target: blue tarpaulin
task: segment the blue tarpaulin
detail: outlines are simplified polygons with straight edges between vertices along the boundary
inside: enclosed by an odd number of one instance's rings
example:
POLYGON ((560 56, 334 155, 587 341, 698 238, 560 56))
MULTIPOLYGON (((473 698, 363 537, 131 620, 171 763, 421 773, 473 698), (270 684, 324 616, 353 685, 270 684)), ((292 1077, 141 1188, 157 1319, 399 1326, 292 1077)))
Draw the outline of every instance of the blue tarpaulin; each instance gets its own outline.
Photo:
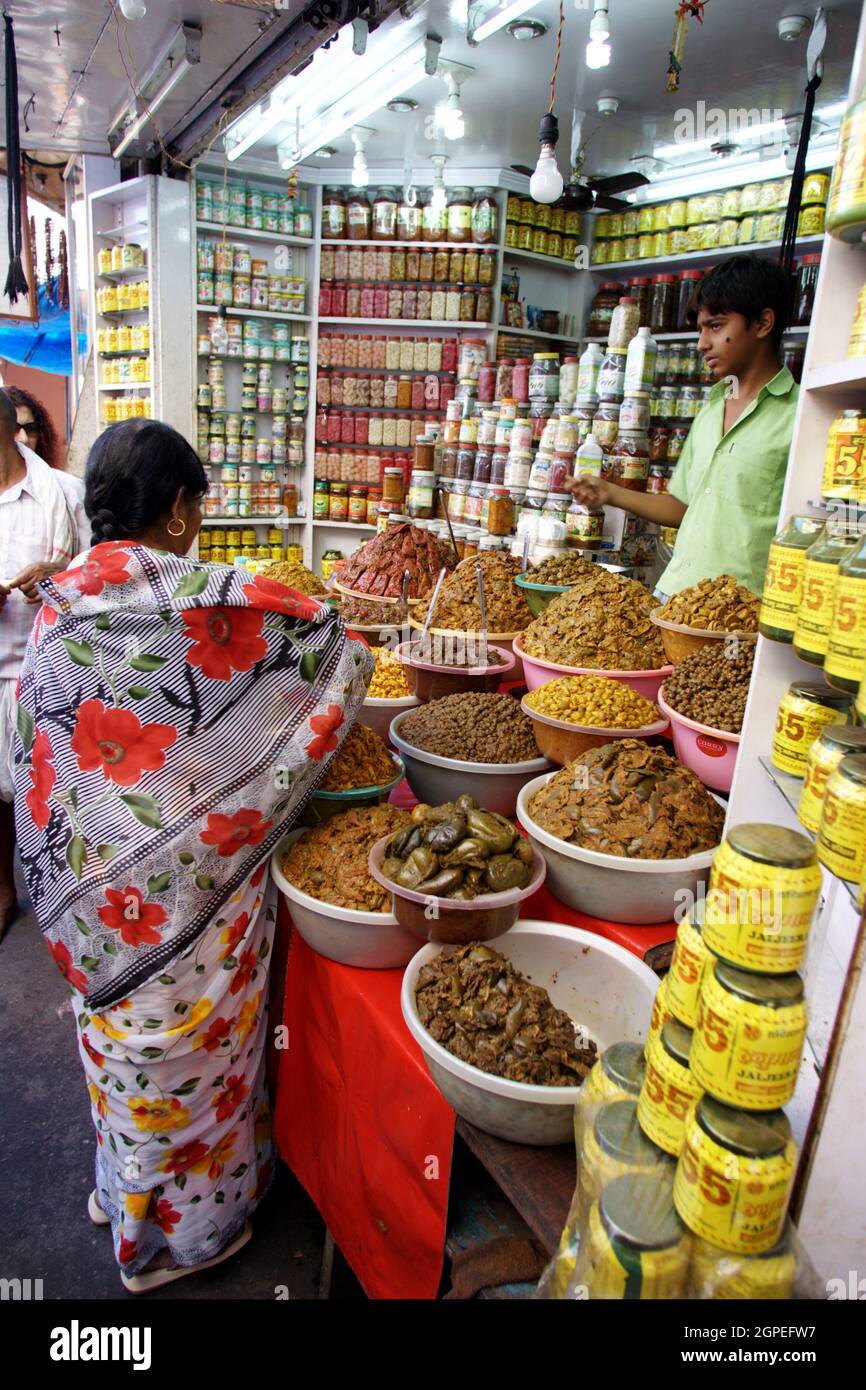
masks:
MULTIPOLYGON (((73 374, 69 309, 60 309, 46 301, 44 290, 40 289, 38 297, 39 319, 37 323, 20 323, 6 319, 0 319, 0 357, 12 363, 66 376, 73 374)), ((86 335, 79 334, 80 352, 86 351, 86 335)))

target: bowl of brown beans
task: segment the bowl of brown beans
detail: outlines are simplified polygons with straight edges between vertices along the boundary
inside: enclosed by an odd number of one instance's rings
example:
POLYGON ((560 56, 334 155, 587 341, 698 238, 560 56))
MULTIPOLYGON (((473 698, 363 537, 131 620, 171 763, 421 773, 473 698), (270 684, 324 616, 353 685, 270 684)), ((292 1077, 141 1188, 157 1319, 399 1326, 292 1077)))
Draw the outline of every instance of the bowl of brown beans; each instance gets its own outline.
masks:
POLYGON ((576 676, 550 681, 525 696, 520 706, 532 721, 535 738, 540 753, 551 761, 563 766, 590 748, 600 746, 619 738, 649 738, 663 734, 668 729, 668 719, 661 715, 656 705, 620 682, 601 676, 576 676))
POLYGON ((429 635, 424 644, 418 640, 402 643, 393 654, 403 666, 408 687, 421 702, 429 702, 453 694, 467 692, 495 692, 503 679, 512 679, 515 665, 514 655, 503 647, 488 645, 484 650, 480 641, 451 640, 429 635))

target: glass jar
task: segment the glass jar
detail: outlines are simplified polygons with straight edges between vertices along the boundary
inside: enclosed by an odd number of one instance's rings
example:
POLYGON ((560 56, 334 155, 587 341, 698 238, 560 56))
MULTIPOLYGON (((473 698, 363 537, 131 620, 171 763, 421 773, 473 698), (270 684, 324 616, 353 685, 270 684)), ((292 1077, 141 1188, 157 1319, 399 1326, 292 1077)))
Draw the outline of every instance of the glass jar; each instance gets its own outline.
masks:
POLYGON ((371 207, 366 193, 362 190, 351 189, 346 200, 346 239, 351 240, 368 240, 371 235, 371 207))
POLYGON ((494 250, 481 250, 479 258, 479 265, 478 282, 481 286, 492 287, 495 281, 496 259, 498 253, 494 250))
POLYGON ((347 214, 345 189, 334 186, 329 186, 324 189, 322 207, 322 238, 331 240, 345 239, 347 228, 347 214))
POLYGON ((379 241, 394 241, 397 236, 397 224, 398 198, 396 190, 392 187, 382 187, 377 190, 373 203, 371 225, 372 239, 379 241))
POLYGON ((345 522, 348 518, 349 494, 349 482, 332 482, 330 486, 328 520, 334 522, 345 522))
POLYGON ((679 276, 677 307, 675 314, 674 329, 679 332, 690 328, 687 311, 695 291, 706 272, 699 270, 684 270, 679 276))
POLYGON ((431 470, 413 469, 411 475, 407 506, 408 515, 414 519, 432 519, 434 512, 434 499, 435 473, 431 470))
POLYGON ((472 284, 477 284, 479 281, 480 255, 478 250, 468 248, 463 254, 463 279, 465 283, 472 284))
POLYGON ((461 322, 469 323, 476 321, 478 293, 473 286, 461 286, 460 291, 460 309, 459 318, 461 322))
POLYGON ((609 348, 603 359, 599 373, 598 384, 598 394, 600 402, 619 403, 623 400, 626 358, 627 354, 624 349, 615 349, 609 348))
MULTIPOLYGON (((447 240, 447 198, 443 201, 444 190, 438 190, 434 188, 429 191, 423 207, 422 216, 423 238, 425 242, 435 242, 447 240)), ((422 278, 425 277, 422 255, 422 278)), ((427 278, 432 278, 428 271, 427 278)))
POLYGON ((652 277, 652 281, 649 312, 649 326, 652 333, 665 333, 674 331, 677 308, 677 283, 676 276, 669 274, 661 274, 652 277))
POLYGON ((674 464, 678 462, 683 450, 689 432, 688 427, 680 426, 674 426, 670 431, 666 443, 667 452, 666 457, 667 462, 674 464))
POLYGON ((649 452, 647 436, 643 433, 624 430, 620 429, 616 442, 611 449, 610 458, 610 466, 614 482, 629 490, 645 492, 649 469, 649 452))
POLYGON ((528 394, 530 401, 556 401, 559 396, 559 358, 557 353, 535 353, 528 377, 528 394))
POLYGON ((529 379, 531 362, 529 358, 514 358, 512 370, 512 386, 511 397, 519 403, 524 404, 530 400, 529 389, 529 379))
POLYGON ((514 522, 514 513, 512 497, 508 488, 504 486, 494 486, 489 489, 487 504, 484 513, 484 519, 486 523, 486 529, 491 536, 505 536, 511 533, 514 522))
POLYGON ((793 639, 793 652, 803 660, 819 666, 823 666, 827 651, 833 616, 840 564, 849 559, 861 537, 856 527, 830 523, 824 532, 807 550, 803 571, 802 592, 793 639))
POLYGON ((461 481, 471 482, 474 475, 477 444, 466 441, 459 441, 456 458, 456 478, 461 481))
POLYGON ((625 430, 648 432, 650 424, 650 399, 647 391, 624 395, 620 413, 620 427, 625 430))
POLYGON ((640 309, 637 299, 630 296, 624 296, 619 299, 618 303, 611 316, 610 326, 608 336, 608 349, 627 350, 629 344, 637 333, 640 325, 640 309))
POLYGON ((471 227, 472 241, 477 244, 488 245, 497 242, 498 226, 498 210, 494 190, 488 187, 483 187, 476 190, 471 210, 471 227))
POLYGON ((459 286, 455 285, 448 285, 445 289, 445 308, 444 319, 448 322, 459 322, 461 315, 461 291, 459 286))
POLYGON ((609 281, 602 283, 591 304, 589 321, 587 332, 589 337, 606 337, 609 332, 612 315, 623 293, 623 287, 620 282, 609 281))
MULTIPOLYGON (((401 241, 413 242, 421 240, 423 225, 423 215, 422 206, 416 195, 416 200, 413 204, 408 202, 405 197, 400 202, 397 213, 397 239, 401 241)), ((417 278, 417 266, 413 275, 408 278, 417 278)))
POLYGON ((457 187, 452 189, 448 200, 447 215, 447 233, 446 240, 457 243, 471 242, 473 238, 472 229, 472 215, 473 203, 472 190, 467 187, 457 187))

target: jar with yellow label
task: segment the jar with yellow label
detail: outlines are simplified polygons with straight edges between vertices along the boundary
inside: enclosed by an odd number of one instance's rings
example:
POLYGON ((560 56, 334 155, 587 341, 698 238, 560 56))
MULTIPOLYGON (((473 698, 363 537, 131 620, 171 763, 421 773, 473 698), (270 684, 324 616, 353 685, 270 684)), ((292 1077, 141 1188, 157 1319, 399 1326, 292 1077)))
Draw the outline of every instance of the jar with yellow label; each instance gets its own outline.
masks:
POLYGON ((777 641, 792 643, 802 592, 806 552, 824 533, 824 521, 805 515, 792 515, 771 543, 759 617, 759 631, 765 636, 777 641))
POLYGON ((794 652, 803 660, 815 665, 823 665, 827 650, 830 629, 832 624, 839 567, 853 552, 859 539, 859 534, 856 528, 830 522, 824 534, 807 550, 803 573, 803 587, 793 639, 794 652))
POLYGON ((833 236, 854 243, 859 243, 866 228, 866 173, 863 162, 863 150, 866 145, 866 97, 862 96, 847 111, 841 123, 839 145, 828 198, 827 215, 827 228, 833 236))
POLYGON ((703 902, 698 902, 679 924, 673 950, 670 968, 666 979, 668 1004, 675 1018, 690 1028, 694 1028, 697 1017, 698 1000, 704 975, 713 958, 704 943, 702 938, 703 916, 703 902))
POLYGON ((605 1049, 590 1071, 581 1088, 581 1103, 604 1104, 618 1100, 637 1100, 645 1074, 644 1048, 641 1044, 633 1042, 618 1042, 605 1049))
POLYGON ((771 757, 773 764, 782 771, 797 777, 805 776, 809 749, 826 724, 846 724, 851 720, 852 696, 820 683, 793 681, 783 697, 778 708, 771 757))
POLYGON ((666 1173, 670 1183, 673 1175, 669 1158, 647 1135, 639 1123, 636 1100, 631 1097, 601 1104, 590 1124, 586 1124, 578 1166, 579 1209, 586 1214, 610 1181, 628 1172, 656 1173, 660 1177, 666 1173))
POLYGON ((682 1298, 686 1287, 691 1243, 686 1229, 674 1208, 670 1183, 650 1173, 626 1173, 609 1183, 598 1201, 591 1207, 575 1270, 575 1283, 585 1288, 590 1299, 630 1299, 663 1300, 682 1298))
POLYGON ((690 1071, 689 1058, 693 1031, 672 1017, 648 1042, 646 1048, 646 1073, 637 1106, 638 1119, 645 1134, 667 1153, 677 1156, 682 1147, 686 1117, 691 1103, 700 1096, 702 1088, 690 1071))
POLYGON ((722 1249, 749 1254, 760 1254, 772 1249, 783 1233, 797 1153, 787 1116, 779 1109, 758 1114, 725 1105, 705 1093, 690 1112, 674 1185, 674 1203, 681 1218, 694 1234, 722 1249))
POLYGON ((654 208, 645 206, 640 208, 639 212, 638 229, 639 234, 654 232, 654 208))
POLYGON ((654 1035, 658 1034, 667 1020, 673 1016, 668 1003, 668 977, 666 976, 660 983, 655 993, 651 1014, 650 1024, 648 1030, 645 1051, 654 1035))
POLYGON ((837 498, 866 501, 866 414, 857 409, 844 409, 835 417, 828 434, 821 491, 822 497, 829 500, 837 498))
POLYGON ((773 975, 800 969, 805 961, 808 937, 823 878, 813 843, 806 836, 778 825, 755 823, 733 826, 714 855, 705 907, 703 934, 704 944, 719 957, 744 968, 773 975))
POLYGON ((858 295, 849 340, 847 354, 848 358, 866 355, 866 284, 864 284, 858 295))
POLYGON ((847 754, 828 779, 817 838, 817 852, 820 862, 833 873, 846 881, 859 884, 866 862, 866 754, 847 754))
POLYGON ((789 1221, 779 1242, 763 1255, 751 1256, 730 1252, 694 1237, 690 1261, 688 1294, 691 1298, 713 1300, 788 1300, 793 1297, 797 1263, 791 1245, 789 1221))
POLYGON ((866 727, 842 724, 826 725, 808 750, 807 767, 798 809, 798 817, 803 825, 814 834, 818 832, 828 778, 846 755, 866 753, 866 727))
POLYGON ((797 223, 797 236, 802 237, 822 234, 825 229, 825 223, 826 209, 822 206, 816 206, 805 207, 800 210, 797 223))
POLYGON ((834 609, 824 666, 825 677, 840 689, 856 694, 866 673, 866 535, 852 554, 840 564, 835 594, 834 609))
POLYGON ((794 1094, 808 1024, 802 978, 795 972, 776 975, 756 974, 717 960, 703 979, 690 1057, 691 1072, 702 1089, 716 1099, 745 1110, 763 1111, 784 1106, 794 1094))

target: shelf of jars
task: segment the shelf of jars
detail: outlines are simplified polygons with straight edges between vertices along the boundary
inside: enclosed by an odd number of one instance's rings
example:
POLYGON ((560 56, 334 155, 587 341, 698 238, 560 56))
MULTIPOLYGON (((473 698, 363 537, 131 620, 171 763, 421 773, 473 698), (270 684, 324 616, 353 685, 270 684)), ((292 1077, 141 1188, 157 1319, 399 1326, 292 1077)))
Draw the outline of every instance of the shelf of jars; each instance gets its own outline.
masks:
POLYGON ((508 325, 500 325, 495 330, 498 338, 507 334, 519 337, 573 344, 578 343, 581 339, 579 335, 554 333, 528 328, 520 328, 508 325))
MULTIPOLYGON (((788 774, 775 767, 769 757, 762 756, 757 760, 777 789, 790 809, 797 814, 803 789, 803 778, 788 774)), ((823 866, 828 875, 840 883, 856 907, 858 885, 839 877, 823 866)), ((815 841, 816 836, 798 821, 798 829, 815 841)))
POLYGON ((408 319, 368 318, 329 316, 319 316, 318 320, 319 324, 326 324, 350 326, 389 328, 421 328, 439 330, 445 329, 464 332, 475 331, 491 332, 492 326, 488 321, 465 321, 450 319, 408 319))
POLYGON ((511 260, 525 260, 553 270, 573 274, 577 274, 577 267, 573 260, 566 260, 560 257, 555 257, 530 250, 505 246, 504 251, 504 263, 507 264, 511 260))
POLYGON ((151 383, 148 379, 141 381, 122 382, 112 383, 97 383, 97 390, 100 392, 108 392, 142 390, 151 391, 151 383))
MULTIPOLYGON (((697 341, 700 335, 696 330, 680 330, 678 331, 653 333, 653 337, 657 342, 674 341, 697 341)), ((784 336, 796 336, 809 334, 809 325, 792 325, 785 330, 784 336)), ((579 341, 586 343, 603 343, 607 341, 607 335, 594 335, 582 337, 579 341)))
POLYGON ((219 314, 222 307, 226 308, 226 316, 267 319, 292 322, 311 323, 311 316, 300 313, 286 312, 270 309, 255 309, 233 305, 227 305, 221 306, 210 303, 197 303, 195 307, 197 312, 205 312, 209 314, 219 314))
POLYGON ((228 524, 236 526, 242 522, 246 525, 267 525, 274 528, 287 529, 291 527, 304 525, 306 519, 297 515, 290 516, 281 511, 274 514, 264 513, 241 516, 237 513, 222 513, 215 511, 206 514, 202 519, 202 526, 217 526, 228 524))
POLYGON ((242 241, 253 240, 277 245, 284 244, 301 247, 312 247, 315 243, 314 238, 233 225, 197 219, 196 224, 197 231, 225 238, 232 237, 242 241))
MULTIPOLYGON (((720 259, 733 255, 751 253, 767 254, 781 249, 781 240, 765 241, 732 246, 718 246, 711 249, 681 253, 659 257, 638 258, 613 262, 592 262, 588 268, 595 274, 603 274, 612 271, 628 270, 662 272, 692 267, 699 268, 716 263, 720 259)), ((794 248, 798 251, 808 251, 813 248, 819 249, 824 240, 823 233, 799 237, 794 248)))

